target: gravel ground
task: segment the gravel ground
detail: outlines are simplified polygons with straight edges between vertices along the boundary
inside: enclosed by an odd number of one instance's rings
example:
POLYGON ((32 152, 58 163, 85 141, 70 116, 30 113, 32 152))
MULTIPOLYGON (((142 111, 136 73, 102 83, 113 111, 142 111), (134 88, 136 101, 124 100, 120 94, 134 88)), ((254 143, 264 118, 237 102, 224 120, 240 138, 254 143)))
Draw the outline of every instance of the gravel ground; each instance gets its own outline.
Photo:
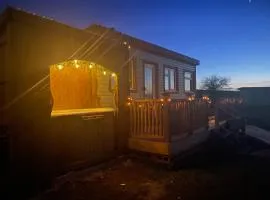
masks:
POLYGON ((137 199, 144 200, 161 200, 178 199, 182 200, 199 199, 270 199, 270 158, 269 147, 263 143, 247 136, 237 139, 233 136, 230 136, 225 139, 215 134, 205 143, 188 155, 182 157, 176 163, 175 168, 169 170, 166 166, 144 159, 132 156, 128 156, 120 157, 111 162, 97 168, 74 172, 57 179, 52 189, 33 199, 38 200, 75 200, 98 199, 96 200, 116 199, 133 200, 137 199))

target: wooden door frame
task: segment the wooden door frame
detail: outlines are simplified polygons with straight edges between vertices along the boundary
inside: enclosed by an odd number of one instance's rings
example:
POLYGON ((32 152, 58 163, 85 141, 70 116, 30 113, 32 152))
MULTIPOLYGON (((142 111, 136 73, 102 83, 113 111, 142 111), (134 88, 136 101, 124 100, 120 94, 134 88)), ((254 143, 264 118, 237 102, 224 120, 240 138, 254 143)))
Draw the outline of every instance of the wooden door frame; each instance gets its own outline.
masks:
POLYGON ((145 64, 150 64, 154 66, 153 69, 154 69, 153 72, 154 72, 153 77, 155 77, 155 84, 153 84, 154 89, 155 93, 155 95, 153 95, 153 99, 158 99, 160 94, 159 93, 159 80, 160 82, 159 77, 159 67, 158 63, 146 60, 143 59, 142 62, 142 66, 143 70, 142 71, 143 75, 142 73, 143 81, 143 95, 145 99, 145 64))

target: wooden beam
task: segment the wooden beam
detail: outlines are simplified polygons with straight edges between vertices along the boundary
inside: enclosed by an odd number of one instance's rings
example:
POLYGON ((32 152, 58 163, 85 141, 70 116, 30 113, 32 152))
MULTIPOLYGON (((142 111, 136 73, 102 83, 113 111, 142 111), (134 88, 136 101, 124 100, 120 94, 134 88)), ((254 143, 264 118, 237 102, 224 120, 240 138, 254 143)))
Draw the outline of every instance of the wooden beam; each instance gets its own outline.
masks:
POLYGON ((169 125, 170 121, 169 112, 169 107, 168 103, 165 103, 163 106, 163 127, 164 137, 166 142, 170 142, 171 141, 170 128, 170 123, 169 125))

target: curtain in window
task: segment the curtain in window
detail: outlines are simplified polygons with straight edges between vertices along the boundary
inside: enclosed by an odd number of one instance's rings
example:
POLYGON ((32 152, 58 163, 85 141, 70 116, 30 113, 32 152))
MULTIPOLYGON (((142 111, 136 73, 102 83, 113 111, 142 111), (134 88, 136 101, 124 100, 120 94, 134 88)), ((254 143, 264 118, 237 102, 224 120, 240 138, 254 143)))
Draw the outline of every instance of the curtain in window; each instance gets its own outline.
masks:
POLYGON ((98 107, 99 100, 97 94, 97 71, 94 69, 88 69, 88 66, 81 65, 78 69, 72 66, 65 65, 65 67, 60 70, 55 67, 51 67, 50 72, 51 86, 51 90, 53 98, 54 103, 53 110, 66 109, 81 109, 98 107))

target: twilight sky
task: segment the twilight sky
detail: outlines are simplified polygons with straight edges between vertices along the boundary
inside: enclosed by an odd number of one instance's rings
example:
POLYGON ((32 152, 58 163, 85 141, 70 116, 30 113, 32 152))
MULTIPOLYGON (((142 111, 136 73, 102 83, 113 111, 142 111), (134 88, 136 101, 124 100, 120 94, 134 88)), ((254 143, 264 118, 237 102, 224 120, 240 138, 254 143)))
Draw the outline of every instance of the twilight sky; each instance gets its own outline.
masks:
POLYGON ((270 86, 270 0, 124 0, 10 0, 0 0, 0 10, 4 8, 5 3, 33 12, 43 15, 51 17, 58 21, 80 28, 84 28, 93 23, 99 23, 106 26, 113 27, 120 31, 167 48, 187 55, 199 59, 201 63, 197 70, 198 83, 203 77, 214 74, 230 77, 232 82, 232 87, 249 86, 270 86))

